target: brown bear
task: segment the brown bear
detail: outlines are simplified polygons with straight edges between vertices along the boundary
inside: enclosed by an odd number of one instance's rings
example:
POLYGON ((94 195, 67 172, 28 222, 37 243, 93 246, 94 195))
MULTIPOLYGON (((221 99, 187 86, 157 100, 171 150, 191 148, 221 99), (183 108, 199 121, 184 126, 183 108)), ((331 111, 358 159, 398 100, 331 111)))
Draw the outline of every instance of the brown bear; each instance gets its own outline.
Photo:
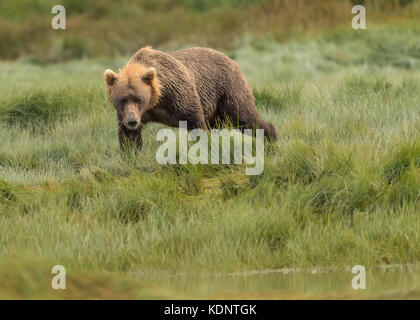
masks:
POLYGON ((277 141, 277 134, 273 125, 263 120, 256 109, 252 90, 240 68, 235 62, 222 53, 211 49, 198 47, 176 51, 170 54, 155 50, 148 46, 136 52, 118 74, 108 69, 104 74, 110 100, 116 109, 119 123, 119 141, 122 149, 129 143, 133 143, 140 149, 142 145, 141 132, 143 125, 149 122, 157 122, 172 126, 178 126, 179 120, 187 121, 188 130, 198 128, 207 129, 228 122, 242 129, 252 129, 259 128, 264 129, 264 135, 271 141, 277 141))

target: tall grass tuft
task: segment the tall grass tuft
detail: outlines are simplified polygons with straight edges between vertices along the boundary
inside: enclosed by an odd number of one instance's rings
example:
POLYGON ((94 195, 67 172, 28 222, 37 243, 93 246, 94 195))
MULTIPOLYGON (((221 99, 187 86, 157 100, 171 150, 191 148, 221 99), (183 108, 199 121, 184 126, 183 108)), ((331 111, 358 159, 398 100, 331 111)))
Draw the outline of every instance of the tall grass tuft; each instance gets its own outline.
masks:
POLYGON ((92 108, 98 109, 101 100, 105 103, 103 90, 97 88, 63 87, 64 88, 46 89, 31 89, 25 92, 21 92, 1 102, 0 103, 0 119, 10 124, 18 124, 26 126, 33 126, 50 125, 58 121, 72 116, 80 112, 93 111, 92 108))

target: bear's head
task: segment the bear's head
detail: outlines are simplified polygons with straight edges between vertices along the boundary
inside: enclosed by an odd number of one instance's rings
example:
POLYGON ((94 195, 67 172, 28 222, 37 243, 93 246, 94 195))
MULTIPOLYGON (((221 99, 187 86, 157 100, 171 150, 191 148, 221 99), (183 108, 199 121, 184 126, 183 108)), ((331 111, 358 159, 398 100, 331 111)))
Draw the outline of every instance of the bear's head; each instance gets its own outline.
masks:
POLYGON ((152 67, 148 68, 138 63, 130 63, 120 70, 118 74, 109 69, 105 71, 104 76, 108 91, 110 100, 117 112, 118 120, 126 127, 131 130, 136 130, 141 124, 142 115, 148 110, 152 108, 158 102, 160 94, 160 84, 156 74, 156 69, 152 67))

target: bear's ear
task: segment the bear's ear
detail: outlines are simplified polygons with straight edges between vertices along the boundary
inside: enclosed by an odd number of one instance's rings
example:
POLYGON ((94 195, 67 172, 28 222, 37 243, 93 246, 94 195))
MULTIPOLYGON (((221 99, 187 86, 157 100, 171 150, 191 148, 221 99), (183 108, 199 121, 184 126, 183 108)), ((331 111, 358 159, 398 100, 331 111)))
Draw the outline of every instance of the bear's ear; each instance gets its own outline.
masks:
POLYGON ((109 69, 107 69, 104 73, 104 77, 106 84, 110 87, 114 85, 119 78, 118 74, 109 69))
POLYGON ((151 84, 153 80, 156 76, 156 69, 152 67, 151 67, 143 74, 142 79, 145 83, 150 84, 151 84))

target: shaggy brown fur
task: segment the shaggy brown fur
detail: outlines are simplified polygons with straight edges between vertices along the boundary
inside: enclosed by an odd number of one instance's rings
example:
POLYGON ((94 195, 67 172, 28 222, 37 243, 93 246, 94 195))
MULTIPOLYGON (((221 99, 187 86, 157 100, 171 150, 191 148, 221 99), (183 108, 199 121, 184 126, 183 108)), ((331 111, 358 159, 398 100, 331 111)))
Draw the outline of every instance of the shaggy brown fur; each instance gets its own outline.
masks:
POLYGON ((150 47, 146 47, 141 49, 133 55, 125 67, 117 74, 108 69, 104 74, 107 85, 110 99, 116 109, 120 126, 119 133, 121 148, 127 141, 132 141, 141 148, 141 127, 148 122, 158 122, 171 126, 178 126, 178 122, 182 120, 187 121, 188 129, 214 127, 226 120, 242 129, 249 128, 263 128, 266 137, 273 141, 277 141, 277 134, 273 125, 261 118, 255 106, 252 90, 240 68, 235 62, 222 53, 206 48, 193 48, 177 51, 170 54, 155 50, 150 47))

